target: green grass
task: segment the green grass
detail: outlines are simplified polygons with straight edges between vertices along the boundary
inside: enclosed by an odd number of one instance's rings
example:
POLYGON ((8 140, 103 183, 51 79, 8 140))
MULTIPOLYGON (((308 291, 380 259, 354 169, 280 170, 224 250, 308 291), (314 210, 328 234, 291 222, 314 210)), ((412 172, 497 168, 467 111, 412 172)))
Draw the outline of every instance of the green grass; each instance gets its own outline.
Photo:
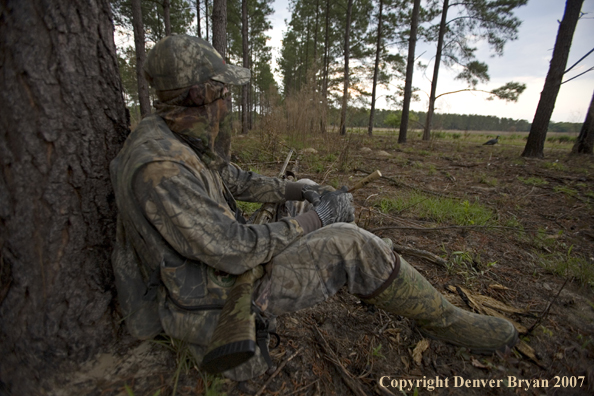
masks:
POLYGON ((525 178, 518 176, 517 179, 527 185, 536 186, 540 186, 548 184, 549 183, 545 180, 541 178, 535 177, 531 177, 525 178))
POLYGON ((547 169, 552 169, 562 171, 566 171, 569 169, 565 165, 558 162, 543 162, 541 166, 542 168, 547 169))
POLYGON ((413 213, 416 217, 425 218, 440 223, 453 223, 459 225, 487 225, 492 223, 494 219, 494 213, 489 209, 477 202, 463 201, 446 198, 429 196, 421 193, 413 193, 407 196, 403 195, 393 198, 383 198, 377 201, 374 206, 384 213, 400 213, 405 211, 413 213))
POLYGON ((576 279, 580 284, 594 287, 594 266, 586 259, 582 257, 573 255, 571 253, 572 248, 570 247, 567 253, 561 253, 557 252, 549 254, 543 254, 539 255, 539 263, 545 270, 562 277, 567 278, 567 277, 576 279))
POLYGON ((244 214, 249 216, 255 212, 256 210, 260 208, 261 204, 262 203, 257 203, 241 201, 237 201, 237 206, 244 214))
POLYGON ((578 193, 578 191, 569 187, 565 186, 556 186, 555 188, 554 186, 554 191, 558 193, 563 193, 569 196, 575 197, 578 193))
POLYGON ((487 264, 487 270, 480 270, 477 268, 480 263, 480 256, 474 257, 468 252, 460 251, 456 251, 451 253, 449 260, 446 264, 447 271, 451 275, 458 275, 464 278, 464 284, 471 287, 473 282, 490 270, 488 269, 497 263, 495 261, 487 264))
POLYGON ((547 140, 548 142, 553 143, 557 142, 560 143, 573 143, 576 141, 577 137, 573 136, 551 136, 553 137, 548 137, 547 140))
POLYGON ((489 177, 485 175, 482 175, 480 178, 479 182, 482 184, 485 184, 493 187, 498 185, 498 179, 493 177, 489 177))

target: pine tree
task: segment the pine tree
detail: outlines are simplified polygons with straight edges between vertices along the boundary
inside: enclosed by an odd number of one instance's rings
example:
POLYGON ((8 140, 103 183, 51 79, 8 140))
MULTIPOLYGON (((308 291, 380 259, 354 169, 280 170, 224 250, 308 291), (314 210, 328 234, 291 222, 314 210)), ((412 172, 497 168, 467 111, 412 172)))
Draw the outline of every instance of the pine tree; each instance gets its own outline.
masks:
POLYGON ((583 124, 577 139, 572 149, 572 154, 588 154, 592 155, 594 147, 594 93, 587 112, 586 118, 583 124))
POLYGON ((517 32, 521 22, 513 13, 516 8, 526 4, 528 0, 469 0, 462 2, 455 2, 450 4, 449 0, 443 0, 442 12, 437 34, 437 47, 427 116, 422 140, 429 140, 433 115, 435 104, 438 75, 442 60, 446 66, 461 65, 465 69, 455 78, 465 80, 473 88, 480 81, 488 81, 487 65, 481 62, 476 61, 474 54, 477 49, 470 46, 475 42, 485 39, 495 54, 502 55, 506 41, 517 39, 517 32), (456 16, 448 20, 451 7, 459 12, 456 16), (449 44, 444 44, 446 38, 449 44))
POLYGON ((411 16, 411 21, 409 39, 408 53, 406 73, 404 93, 402 114, 400 121, 400 126, 398 143, 406 143, 409 118, 410 104, 412 97, 412 84, 414 69, 415 53, 419 18, 420 8, 420 0, 414 0, 413 8, 411 16))
POLYGON ((537 157, 542 158, 544 155, 544 145, 550 120, 555 104, 565 70, 573 36, 580 14, 583 0, 567 0, 564 15, 559 27, 555 45, 549 69, 534 118, 532 124, 526 145, 522 156, 527 157, 537 157))

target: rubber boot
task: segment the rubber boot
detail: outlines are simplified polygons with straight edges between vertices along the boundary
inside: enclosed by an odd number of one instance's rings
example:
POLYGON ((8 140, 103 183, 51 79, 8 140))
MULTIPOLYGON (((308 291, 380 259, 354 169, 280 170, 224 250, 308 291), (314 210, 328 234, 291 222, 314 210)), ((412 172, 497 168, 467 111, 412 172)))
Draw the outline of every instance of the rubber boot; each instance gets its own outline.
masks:
POLYGON ((513 325, 507 320, 490 316, 481 315, 466 311, 453 305, 440 293, 420 274, 402 258, 396 255, 397 260, 393 275, 376 292, 369 296, 362 296, 362 300, 392 313, 414 319, 422 334, 433 339, 442 340, 457 346, 469 348, 473 353, 490 354, 499 351, 504 353, 516 344, 519 336, 513 325))

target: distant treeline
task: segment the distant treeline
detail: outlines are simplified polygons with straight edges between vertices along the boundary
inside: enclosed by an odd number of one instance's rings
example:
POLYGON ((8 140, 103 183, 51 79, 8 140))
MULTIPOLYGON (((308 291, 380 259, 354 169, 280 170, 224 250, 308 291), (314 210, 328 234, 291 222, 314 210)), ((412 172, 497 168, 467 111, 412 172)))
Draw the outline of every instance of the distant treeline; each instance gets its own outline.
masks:
MULTIPOLYGON (((458 130, 463 131, 467 130, 515 132, 529 132, 531 123, 525 120, 517 120, 509 118, 503 118, 492 116, 451 114, 447 113, 441 114, 436 112, 433 117, 433 130, 458 130)), ((374 127, 381 128, 391 128, 398 129, 401 112, 388 110, 379 109, 375 111, 374 123, 374 127), (398 125, 393 125, 395 119, 398 121, 398 125)), ((349 114, 347 122, 349 127, 353 127, 364 128, 368 126, 369 118, 369 109, 359 108, 349 108, 349 114)), ((548 131, 557 132, 579 133, 582 123, 557 122, 550 122, 548 131)), ((423 129, 426 117, 426 112, 410 112, 415 116, 409 124, 409 129, 423 129)), ((339 109, 331 109, 331 124, 339 123, 339 109)))

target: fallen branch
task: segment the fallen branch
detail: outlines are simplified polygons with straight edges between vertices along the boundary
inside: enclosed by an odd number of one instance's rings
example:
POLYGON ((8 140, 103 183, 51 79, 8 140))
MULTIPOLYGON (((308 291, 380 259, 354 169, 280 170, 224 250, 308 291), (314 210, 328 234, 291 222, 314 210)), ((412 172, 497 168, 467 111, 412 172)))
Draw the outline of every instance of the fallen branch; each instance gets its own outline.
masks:
POLYGON ((358 396, 366 396, 366 394, 361 387, 360 383, 354 378, 342 364, 330 346, 317 327, 316 325, 312 326, 315 335, 319 343, 325 351, 324 357, 330 362, 334 364, 346 385, 350 388, 353 393, 358 396))
POLYGON ((393 249, 401 254, 409 255, 425 259, 433 263, 441 266, 446 267, 447 261, 440 257, 430 252, 401 245, 393 244, 393 249))
POLYGON ((301 392, 310 387, 313 385, 317 384, 319 382, 319 378, 311 383, 295 390, 294 391, 287 394, 286 395, 286 396, 290 396, 301 392))
POLYGON ((288 362, 298 355, 303 349, 301 346, 298 350, 280 364, 276 370, 268 379, 260 389, 255 395, 256 396, 260 396, 273 379, 275 378, 288 362))
MULTIPOLYGON (((423 189, 419 187, 411 186, 386 176, 381 176, 381 180, 382 179, 389 181, 397 187, 402 187, 407 188, 418 191, 437 196, 442 197, 456 199, 460 199, 460 198, 448 196, 440 193, 429 190, 423 189)), ((373 173, 359 168, 355 168, 354 171, 357 171, 368 174, 373 173)))
POLYGON ((519 231, 523 231, 536 230, 531 228, 523 228, 503 226, 497 226, 487 225, 483 226, 479 225, 468 225, 466 226, 454 226, 432 227, 412 227, 390 226, 385 226, 372 229, 367 231, 374 233, 378 231, 394 229, 408 230, 431 231, 437 231, 451 229, 468 229, 472 230, 489 229, 509 229, 519 231))
POLYGON ((547 317, 551 308, 553 304, 559 296, 562 291, 566 285, 569 279, 570 278, 566 278, 563 284, 557 293, 554 297, 549 303, 547 307, 543 312, 543 313, 528 330, 527 334, 531 334, 534 329, 547 317))

